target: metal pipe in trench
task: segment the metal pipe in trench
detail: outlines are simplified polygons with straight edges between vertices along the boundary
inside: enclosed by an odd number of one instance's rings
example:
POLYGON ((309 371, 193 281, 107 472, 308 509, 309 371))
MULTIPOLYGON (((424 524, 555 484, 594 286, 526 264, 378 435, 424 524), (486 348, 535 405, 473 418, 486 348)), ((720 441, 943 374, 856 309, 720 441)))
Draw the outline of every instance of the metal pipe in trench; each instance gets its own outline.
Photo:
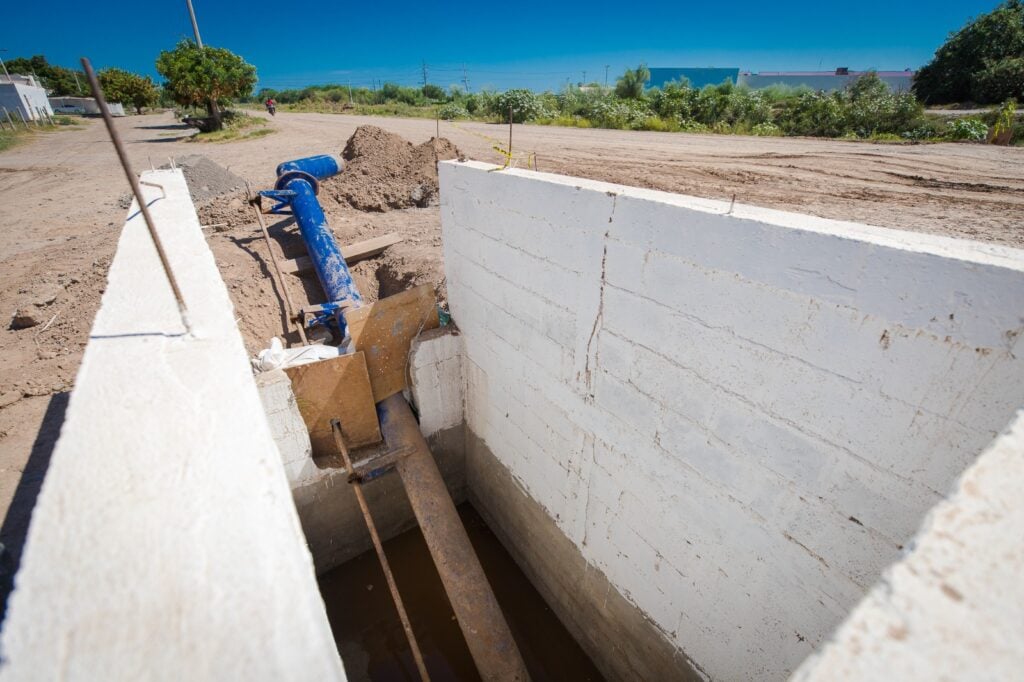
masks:
MULTIPOLYGON (((440 472, 405 398, 399 392, 377 403, 381 432, 390 451, 403 450, 410 453, 398 459, 395 465, 474 661, 482 678, 489 681, 527 681, 529 677, 525 664, 456 510, 440 472)), ((361 306, 361 298, 316 197, 318 180, 336 174, 340 166, 331 156, 319 156, 282 163, 278 168, 279 176, 275 191, 286 191, 276 197, 289 203, 321 284, 331 302, 361 306)), ((344 330, 343 308, 338 314, 339 323, 344 330)))
POLYGON ((406 447, 411 453, 399 459, 395 465, 469 648, 473 659, 483 680, 529 680, 525 664, 453 503, 436 463, 422 435, 408 403, 401 394, 395 394, 378 403, 381 431, 389 448, 406 447))

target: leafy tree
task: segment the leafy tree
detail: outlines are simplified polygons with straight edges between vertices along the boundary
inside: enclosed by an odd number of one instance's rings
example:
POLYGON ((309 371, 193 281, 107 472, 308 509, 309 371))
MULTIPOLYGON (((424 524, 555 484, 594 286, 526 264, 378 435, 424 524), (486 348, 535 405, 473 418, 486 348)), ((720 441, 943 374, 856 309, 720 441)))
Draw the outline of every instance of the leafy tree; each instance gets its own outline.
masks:
POLYGON ((152 106, 159 100, 159 92, 153 80, 148 76, 143 76, 117 68, 107 68, 97 73, 107 101, 124 103, 135 107, 137 114, 141 114, 143 107, 152 106))
POLYGON ((183 38, 173 50, 160 52, 156 64, 157 71, 167 80, 164 86, 178 104, 189 106, 205 103, 214 122, 212 129, 222 129, 221 106, 235 99, 249 96, 257 80, 256 68, 226 49, 206 46, 200 48, 191 40, 183 38))
POLYGON ((914 89, 919 98, 928 103, 942 103, 964 101, 976 96, 980 102, 995 102, 1021 94, 1020 90, 1014 91, 1014 84, 1020 82, 1013 74, 1019 75, 1019 61, 1024 55, 1024 2, 1020 0, 1008 0, 993 11, 978 17, 950 36, 936 52, 933 60, 919 71, 915 79, 914 89))
POLYGON ((972 81, 972 96, 975 101, 987 103, 997 102, 1005 98, 1019 98, 1024 99, 1024 56, 1015 58, 1008 58, 993 62, 987 62, 985 69, 975 75, 972 81))
POLYGON ((446 96, 444 90, 440 86, 433 84, 425 84, 422 89, 422 93, 427 99, 437 101, 445 100, 446 96))
POLYGON ((88 86, 83 72, 69 69, 48 63, 44 55, 36 55, 30 58, 19 57, 5 61, 6 68, 10 74, 36 75, 45 89, 53 96, 72 96, 88 94, 88 86), (76 83, 76 73, 79 79, 76 83))
POLYGON ((643 93, 646 82, 650 79, 650 72, 645 64, 641 64, 635 69, 627 69, 622 76, 618 79, 615 89, 615 94, 619 97, 625 99, 639 99, 643 97, 643 93))

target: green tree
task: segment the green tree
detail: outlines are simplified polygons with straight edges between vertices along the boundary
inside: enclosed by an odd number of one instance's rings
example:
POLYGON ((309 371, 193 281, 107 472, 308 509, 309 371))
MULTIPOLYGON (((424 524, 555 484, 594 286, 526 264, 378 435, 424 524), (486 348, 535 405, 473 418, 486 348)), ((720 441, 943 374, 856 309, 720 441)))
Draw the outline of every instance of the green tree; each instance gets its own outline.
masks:
POLYGON ((30 58, 20 57, 4 61, 7 71, 12 74, 33 75, 37 76, 42 86, 53 96, 72 96, 88 94, 88 86, 83 72, 69 69, 48 63, 44 55, 36 55, 30 58))
POLYGON ((617 81, 615 89, 615 93, 619 98, 626 99, 639 99, 643 97, 644 88, 647 81, 650 80, 650 72, 645 64, 641 64, 635 69, 627 69, 617 81))
POLYGON ((435 101, 441 101, 447 99, 444 90, 440 86, 433 84, 425 84, 422 89, 422 93, 427 99, 435 101))
POLYGON ((118 68, 108 68, 98 72, 98 78, 107 100, 113 102, 120 102, 134 107, 137 114, 141 114, 143 108, 155 105, 159 98, 159 92, 156 85, 150 77, 132 73, 118 68))
POLYGON ((1007 58, 994 62, 988 62, 985 69, 975 75, 972 81, 972 96, 975 101, 986 103, 993 103, 1008 98, 1024 99, 1024 56, 1015 58, 1007 58))
POLYGON ((1018 81, 1013 74, 1018 70, 1017 62, 1024 54, 1024 2, 1020 0, 1008 0, 991 12, 978 17, 950 36, 936 52, 931 62, 922 68, 915 77, 914 89, 919 98, 928 103, 943 103, 964 101, 976 96, 980 102, 995 102, 1021 94, 1013 91, 1013 84, 1018 81), (993 85, 1006 82, 1006 89, 993 85))
POLYGON ((239 56, 226 49, 206 46, 199 48, 192 40, 184 39, 173 50, 160 52, 156 64, 157 71, 167 80, 164 86, 178 104, 189 106, 205 103, 213 122, 212 130, 222 128, 221 107, 234 99, 249 97, 257 80, 256 68, 247 63, 239 56))

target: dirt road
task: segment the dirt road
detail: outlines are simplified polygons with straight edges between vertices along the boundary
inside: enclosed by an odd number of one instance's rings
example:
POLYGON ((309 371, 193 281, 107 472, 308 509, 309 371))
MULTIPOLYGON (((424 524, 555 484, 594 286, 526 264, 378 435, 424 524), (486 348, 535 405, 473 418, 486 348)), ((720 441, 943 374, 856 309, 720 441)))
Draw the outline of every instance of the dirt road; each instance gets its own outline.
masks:
MULTIPOLYGON (((759 138, 516 126, 512 136, 516 152, 536 152, 539 169, 651 188, 792 210, 821 216, 1024 246, 1024 149, 955 144, 903 146, 803 139, 759 138)), ((127 187, 101 124, 92 119, 78 129, 49 134, 0 155, 0 302, 7 317, 23 304, 37 311, 41 324, 25 330, 0 329, 0 511, 17 494, 19 499, 0 531, 0 542, 14 547, 28 517, 18 509, 31 508, 105 282, 105 276, 126 211, 116 203, 127 187)), ((165 163, 169 157, 201 153, 250 181, 257 188, 270 186, 277 162, 314 153, 338 152, 357 126, 371 122, 419 144, 435 134, 435 121, 280 113, 272 122, 275 134, 223 145, 188 142, 189 133, 167 114, 119 119, 117 123, 138 170, 165 163)), ((263 308, 262 321, 242 323, 247 339, 265 339, 280 329, 269 285, 250 286, 260 276, 252 238, 227 234, 209 239, 240 310, 263 308)), ((384 229, 397 229, 407 235, 406 250, 420 249, 440 267, 437 209, 366 216, 328 213, 341 238, 357 238, 384 229)), ((468 157, 499 162, 492 145, 507 140, 507 127, 481 124, 441 122, 440 133, 455 142, 468 157)))

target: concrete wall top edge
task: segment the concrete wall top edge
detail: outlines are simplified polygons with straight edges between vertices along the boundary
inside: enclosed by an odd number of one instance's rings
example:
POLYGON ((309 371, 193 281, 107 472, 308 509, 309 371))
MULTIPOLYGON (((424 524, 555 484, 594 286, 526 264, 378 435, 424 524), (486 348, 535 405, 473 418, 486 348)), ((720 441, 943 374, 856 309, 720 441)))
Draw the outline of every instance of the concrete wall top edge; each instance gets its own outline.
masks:
POLYGON ((188 308, 195 334, 186 334, 152 240, 134 203, 109 270, 107 287, 86 348, 63 425, 36 504, 0 643, 4 679, 345 679, 281 461, 262 408, 226 288, 207 245, 181 170, 145 172, 142 179, 162 186, 142 188, 188 308))
POLYGON ((865 242, 896 249, 997 266, 1024 272, 1024 250, 968 240, 825 218, 740 203, 730 206, 730 202, 556 174, 514 168, 502 170, 500 166, 484 162, 451 160, 440 162, 440 167, 456 167, 462 166, 520 177, 540 179, 553 183, 593 191, 665 203, 714 215, 729 215, 734 218, 773 224, 777 226, 865 242))

